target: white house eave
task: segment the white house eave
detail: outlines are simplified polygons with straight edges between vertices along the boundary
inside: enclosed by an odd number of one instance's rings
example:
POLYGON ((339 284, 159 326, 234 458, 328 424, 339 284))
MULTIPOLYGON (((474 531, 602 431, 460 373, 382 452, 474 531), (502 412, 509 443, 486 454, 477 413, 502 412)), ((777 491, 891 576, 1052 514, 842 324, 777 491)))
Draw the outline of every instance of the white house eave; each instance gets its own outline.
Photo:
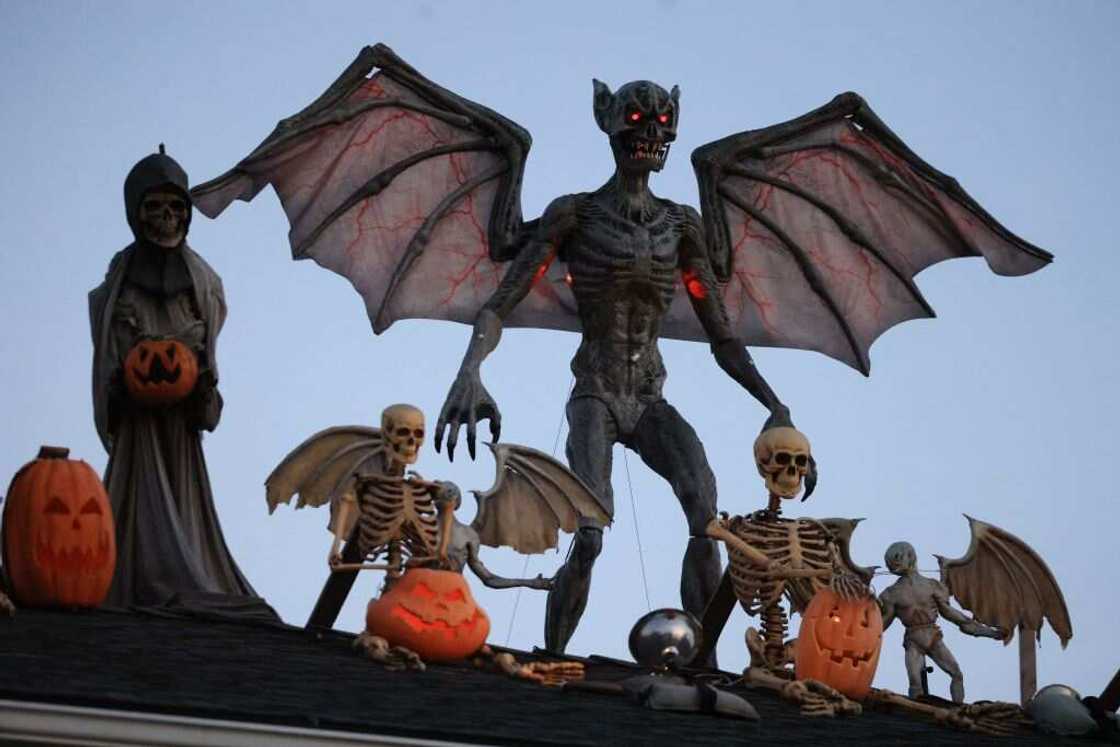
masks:
POLYGON ((445 747, 462 745, 466 743, 314 729, 109 709, 68 706, 39 702, 0 699, 0 743, 71 745, 116 747, 122 745, 167 745, 176 747, 219 745, 234 747, 294 747, 304 745, 330 747, 368 746, 403 747, 445 747))

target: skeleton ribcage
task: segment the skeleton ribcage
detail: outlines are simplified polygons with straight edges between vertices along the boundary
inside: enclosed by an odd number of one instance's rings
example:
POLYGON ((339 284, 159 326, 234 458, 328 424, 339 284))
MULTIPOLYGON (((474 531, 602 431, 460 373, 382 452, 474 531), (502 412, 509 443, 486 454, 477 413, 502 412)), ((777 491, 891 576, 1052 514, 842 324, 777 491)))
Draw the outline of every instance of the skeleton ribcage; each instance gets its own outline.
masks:
POLYGON ((391 543, 396 542, 402 553, 402 562, 411 557, 430 557, 436 554, 438 543, 438 529, 437 510, 429 493, 419 491, 402 478, 368 474, 359 478, 356 485, 360 512, 359 523, 359 543, 364 557, 373 558, 385 552, 391 543))
MULTIPOLYGON (((747 544, 759 550, 769 558, 792 570, 829 571, 833 566, 833 551, 831 535, 822 525, 811 519, 783 519, 756 516, 733 516, 728 528, 747 544)), ((752 564, 744 555, 733 548, 729 548, 730 573, 737 598, 749 615, 755 615, 768 606, 778 603, 783 594, 788 592, 797 608, 803 607, 820 586, 827 585, 829 578, 780 579, 767 577, 766 571, 752 564)))

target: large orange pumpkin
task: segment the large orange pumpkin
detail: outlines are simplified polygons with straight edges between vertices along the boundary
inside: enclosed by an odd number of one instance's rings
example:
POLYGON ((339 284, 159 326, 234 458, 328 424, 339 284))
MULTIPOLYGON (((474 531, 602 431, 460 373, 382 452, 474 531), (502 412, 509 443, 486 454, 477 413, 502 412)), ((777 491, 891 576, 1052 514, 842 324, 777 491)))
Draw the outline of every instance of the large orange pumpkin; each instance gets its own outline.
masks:
POLYGON ((379 598, 372 600, 367 607, 366 624, 368 632, 383 637, 392 645, 401 645, 418 653, 424 660, 434 662, 460 660, 474 653, 484 644, 490 628, 489 617, 476 603, 462 574, 449 571, 420 568, 413 568, 405 572, 390 589, 379 598))
POLYGON ((879 659, 883 629, 882 615, 874 597, 851 599, 843 598, 828 588, 822 588, 815 595, 803 614, 796 649, 795 674, 798 679, 814 679, 829 685, 851 698, 860 700, 869 693, 879 659))
POLYGON ((12 480, 4 506, 2 532, 3 559, 15 600, 25 606, 94 607, 104 601, 112 581, 116 559, 115 533, 110 505, 100 478, 86 462, 67 459, 69 449, 43 446, 36 459, 20 469, 12 480))
POLYGON ((149 406, 171 405, 181 401, 191 393, 197 381, 199 371, 197 358, 192 350, 180 341, 168 338, 141 340, 126 355, 123 371, 126 388, 134 401, 149 406))

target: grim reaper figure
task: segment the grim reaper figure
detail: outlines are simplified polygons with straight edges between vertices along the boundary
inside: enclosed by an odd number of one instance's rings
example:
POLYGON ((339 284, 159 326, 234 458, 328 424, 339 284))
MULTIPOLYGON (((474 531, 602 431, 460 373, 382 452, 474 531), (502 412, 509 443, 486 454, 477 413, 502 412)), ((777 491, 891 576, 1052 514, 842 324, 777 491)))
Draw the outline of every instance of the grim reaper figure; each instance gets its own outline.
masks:
MULTIPOLYGON (((649 191, 649 175, 663 167, 680 120, 679 94, 647 81, 630 82, 614 93, 600 81, 594 84, 594 119, 609 139, 617 170, 601 189, 557 198, 538 220, 523 221, 519 193, 530 139, 523 127, 428 80, 382 44, 366 48, 317 101, 281 123, 263 143, 226 174, 195 189, 195 203, 214 218, 235 199, 250 200, 267 184, 275 186, 290 222, 293 257, 308 258, 347 277, 363 297, 376 334, 403 318, 449 319, 475 325, 470 344, 436 426, 437 449, 446 429, 449 457, 464 425, 468 449, 474 455, 478 420, 488 419, 494 441, 500 432, 500 412, 480 379, 480 367, 508 325, 580 330, 583 341, 572 364, 576 383, 567 409, 569 466, 611 506, 611 447, 620 441, 669 481, 685 512, 691 537, 685 557, 681 584, 684 608, 699 615, 719 580, 715 482, 696 433, 662 395, 665 372, 657 345, 660 336, 708 342, 718 364, 769 411, 768 425, 791 425, 788 411, 754 366, 744 344, 815 349, 868 373, 870 344, 895 323, 933 313, 913 282, 915 273, 944 258, 982 255, 998 274, 1021 275, 1045 266, 1051 255, 1012 235, 948 178, 914 155, 855 94, 842 94, 825 106, 787 123, 730 136, 693 151, 702 211, 657 197, 649 191)), ((547 603, 546 646, 563 651, 586 604, 592 566, 601 546, 601 526, 583 525, 547 603)))
POLYGON ((201 430, 213 430, 218 424, 222 403, 217 387, 216 340, 227 313, 220 276, 185 242, 192 214, 186 174, 176 161, 165 154, 161 151, 139 161, 128 174, 124 188, 126 215, 136 241, 112 258, 105 281, 89 294, 90 314, 94 347, 93 394, 96 427, 109 456, 105 478, 117 529, 118 565, 107 603, 118 606, 162 605, 244 616, 275 618, 275 613, 260 599, 240 572, 225 543, 216 513, 201 442, 201 430), (179 396, 168 396, 155 403, 152 392, 166 386, 171 393, 188 371, 197 372, 195 384, 179 396), (144 359, 128 355, 137 349, 144 359))

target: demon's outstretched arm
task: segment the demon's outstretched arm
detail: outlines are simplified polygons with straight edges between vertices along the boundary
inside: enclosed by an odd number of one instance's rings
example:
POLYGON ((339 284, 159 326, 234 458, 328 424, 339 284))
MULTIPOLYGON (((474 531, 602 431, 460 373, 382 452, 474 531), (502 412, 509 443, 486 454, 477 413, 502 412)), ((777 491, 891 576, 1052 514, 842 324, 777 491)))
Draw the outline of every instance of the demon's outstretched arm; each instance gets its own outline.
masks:
POLYGON ((732 333, 726 310, 705 245, 704 230, 700 215, 692 207, 684 206, 686 221, 680 248, 681 269, 689 299, 709 339, 712 352, 720 367, 771 412, 764 428, 792 425, 788 408, 782 403, 758 370, 745 347, 732 333))
POLYGON ((476 423, 488 418, 493 442, 499 440, 501 419, 498 407, 481 382, 480 368, 483 361, 500 341, 504 320, 525 297, 552 260, 565 237, 574 227, 575 212, 571 197, 561 197, 551 203, 540 220, 535 236, 513 261, 494 293, 486 302, 475 321, 471 339, 459 371, 441 410, 435 432, 435 449, 439 452, 446 427, 448 457, 452 460, 460 426, 466 423, 468 452, 473 460, 476 452, 476 423))

